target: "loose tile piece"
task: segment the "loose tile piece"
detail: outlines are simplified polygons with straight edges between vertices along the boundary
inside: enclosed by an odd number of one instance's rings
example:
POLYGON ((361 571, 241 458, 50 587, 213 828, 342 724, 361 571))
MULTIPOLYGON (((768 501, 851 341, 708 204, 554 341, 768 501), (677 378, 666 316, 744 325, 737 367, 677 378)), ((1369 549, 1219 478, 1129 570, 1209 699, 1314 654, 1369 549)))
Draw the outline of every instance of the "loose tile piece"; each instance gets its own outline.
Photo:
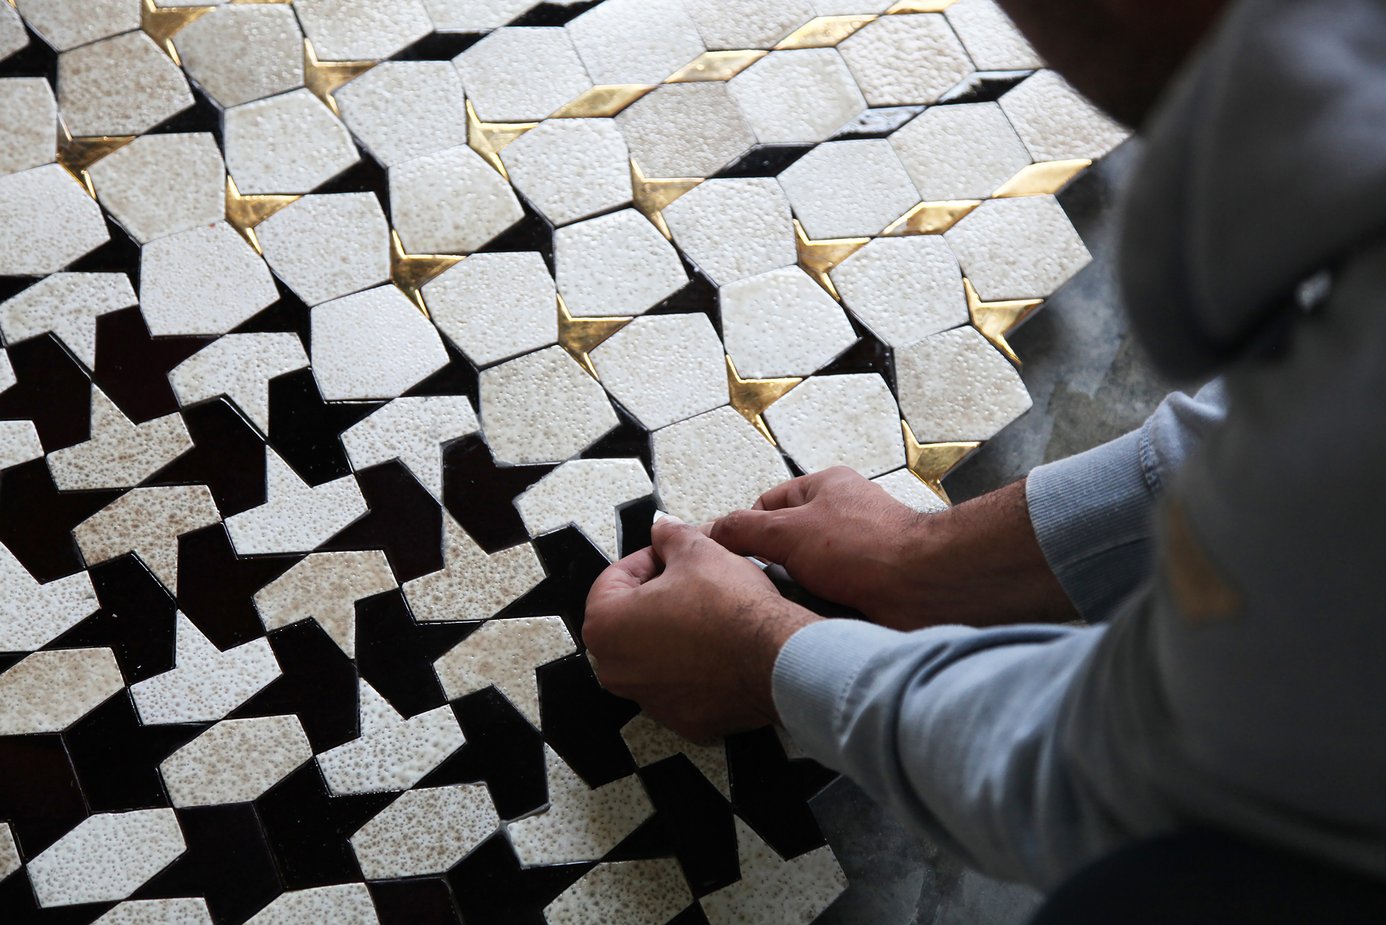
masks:
POLYGON ((498 29, 454 59, 467 94, 479 118, 489 122, 521 122, 541 120, 591 87, 592 83, 566 29, 551 27, 518 27, 498 29), (525 61, 525 80, 515 80, 515 65, 525 61))
POLYGON ((16 0, 16 6, 30 27, 58 51, 63 51, 140 28, 140 0, 16 0))
POLYGON ((60 54, 58 65, 58 101, 65 123, 74 136, 126 135, 140 134, 191 106, 194 100, 184 74, 146 34, 137 31, 116 36, 60 54))
POLYGON ((875 106, 933 103, 973 72, 973 65, 962 45, 945 18, 937 14, 884 16, 862 28, 837 46, 869 104, 875 106))
POLYGON ((123 902, 97 920, 95 925, 214 925, 205 900, 200 898, 175 898, 123 902))
POLYGON ((535 252, 473 254, 428 283, 422 290, 436 327, 478 367, 554 344, 557 337, 556 286, 541 256, 535 252))
POLYGON ((0 422, 0 471, 43 456, 44 450, 36 428, 30 420, 5 420, 0 422))
POLYGON ((500 155, 515 186, 535 208, 556 225, 562 225, 629 203, 632 196, 629 152, 623 135, 612 119, 557 119, 544 122, 507 146, 500 155))
POLYGON ((896 500, 920 513, 928 514, 940 512, 948 508, 947 503, 908 470, 902 468, 872 480, 879 485, 896 500))
POLYGON ((652 431, 719 406, 728 402, 724 351, 710 320, 704 314, 674 314, 639 317, 592 350, 590 356, 605 389, 647 429, 652 431))
MULTIPOLYGON (((97 610, 99 606, 91 580, 85 571, 46 583, 37 582, 4 545, 0 543, 0 652, 36 651, 97 610)), ((0 447, 5 438, 0 435, 0 447)))
POLYGON ((667 85, 656 89, 631 105, 616 117, 634 159, 649 177, 707 177, 736 160, 756 142, 756 137, 722 82, 695 82, 667 85))
POLYGON ((356 657, 356 602, 360 599, 394 589, 397 584, 383 552, 377 550, 313 553, 253 595, 254 604, 267 630, 275 630, 309 618, 316 621, 349 658, 356 657))
POLYGON ((157 336, 181 334, 223 334, 248 319, 279 298, 266 264, 229 224, 222 222, 186 230, 151 242, 141 251, 140 296, 141 311, 151 333, 157 336))
POLYGON ((728 406, 670 426, 655 433, 653 437, 654 480, 660 508, 690 523, 707 523, 736 509, 750 507, 761 494, 791 477, 780 453, 765 440, 745 418, 728 406))
POLYGON ((536 536, 574 525, 612 562, 620 558, 618 506, 649 495, 652 490, 652 483, 642 464, 636 459, 580 459, 566 462, 528 489, 514 501, 530 535, 536 536))
POLYGON ((447 354, 435 329, 404 294, 393 286, 383 286, 317 305, 311 312, 312 369, 323 398, 329 401, 394 398, 447 364, 447 354))
POLYGON ((60 165, 49 164, 0 177, 0 238, 8 243, 0 252, 0 276, 45 276, 56 272, 110 239, 99 207, 60 165))
POLYGON ((73 535, 88 565, 96 565, 133 551, 167 589, 177 588, 178 536, 217 522, 220 518, 211 494, 205 485, 192 485, 133 489, 76 527, 73 535))
POLYGON ((357 471, 398 458, 435 498, 441 500, 443 495, 443 472, 442 453, 444 445, 478 431, 479 422, 466 396, 400 397, 342 433, 342 443, 357 471))
POLYGON ((944 240, 937 236, 876 238, 831 271, 830 275, 846 307, 882 341, 892 347, 908 346, 940 331, 966 323, 969 317, 959 264, 944 240))
POLYGON ((266 639, 256 639, 222 652, 181 612, 177 617, 175 632, 176 650, 176 667, 130 686, 130 693, 143 724, 208 722, 220 720, 280 675, 279 665, 266 639))
POLYGON ((1031 407, 1031 399, 1015 367, 972 327, 964 326, 929 338, 896 354, 897 385, 901 409, 918 439, 926 443, 987 440, 1031 407))
POLYGON ((215 138, 208 133, 189 134, 156 134, 142 136, 87 168, 100 202, 137 242, 143 244, 163 236, 223 221, 225 213, 225 167, 215 138))
MULTIPOLYGON (((47 277, 0 305, 0 332, 11 345, 51 331, 89 370, 95 367, 96 332, 97 319, 102 315, 136 305, 138 301, 125 273, 58 273, 47 277)), ((5 193, 0 189, 0 204, 5 193)))
POLYGON ((994 0, 959 0, 947 8, 945 14, 950 24, 958 35, 978 70, 1026 70, 1043 67, 1043 62, 1024 36, 994 0))
POLYGON ((7 823, 0 823, 0 880, 2 880, 20 868, 22 862, 13 838, 10 827, 7 823))
POLYGON ((364 875, 370 881, 446 872, 499 829, 500 822, 485 784, 467 784, 415 790, 405 793, 358 830, 351 838, 352 847, 364 875))
POLYGON ((780 174, 779 178, 796 216, 811 239, 839 238, 875 235, 918 203, 919 195, 903 165, 888 141, 879 138, 826 143, 817 147, 780 174))
POLYGON ((716 284, 723 285, 796 263, 797 256, 789 202, 777 181, 770 177, 707 180, 663 209, 663 215, 679 248, 716 284))
POLYGON ((57 108, 51 87, 44 78, 0 78, 0 174, 13 173, 53 162, 57 144, 57 108))
POLYGON ((724 286, 720 292, 723 332, 726 348, 742 376, 748 378, 770 378, 807 375, 816 371, 855 343, 856 337, 841 306, 797 267, 786 267, 724 286))
POLYGON ((222 721, 172 754, 160 764, 160 772, 173 806, 180 808, 246 802, 256 798, 312 756, 312 751, 299 719, 293 714, 222 721))
POLYGON ((880 374, 864 374, 812 377, 793 389, 765 412, 765 419, 782 449, 803 471, 811 473, 840 465, 849 466, 868 478, 893 470, 905 462, 899 411, 895 400, 880 374))
POLYGON ((1085 266, 1092 258, 1060 205, 1051 195, 987 201, 946 233, 946 240, 957 255, 964 273, 972 282, 981 298, 987 301, 1047 297, 1085 266))
POLYGON ((301 925, 308 922, 330 922, 334 925, 378 925, 378 919, 367 887, 359 882, 283 893, 248 921, 245 925, 301 925))
POLYGON ((417 621, 486 621, 542 581, 546 573, 532 547, 527 543, 488 555, 451 517, 444 517, 444 568, 405 583, 403 589, 413 615, 417 621))
POLYGON ((432 32, 433 25, 423 4, 416 0, 295 0, 294 9, 321 60, 371 60, 389 57, 432 32))
POLYGON ((569 22, 567 28, 593 82, 597 84, 653 84, 659 82, 704 52, 705 48, 696 26, 684 10, 681 0, 607 0, 569 22))
POLYGON ((307 366, 308 358, 297 336, 287 333, 248 333, 227 335, 218 339, 172 370, 167 377, 181 405, 185 407, 225 395, 265 434, 269 429, 269 380, 307 366))
POLYGON ((613 848, 650 815, 653 809, 637 777, 632 775, 592 790, 551 748, 545 747, 550 803, 548 809, 536 815, 509 823, 507 829, 515 853, 524 867, 597 860, 613 848))
POLYGON ((508 183, 470 147, 461 146, 418 157, 389 169, 390 208, 394 226, 407 253, 467 254, 477 250, 511 226, 523 216, 523 211, 508 183))
POLYGON ((821 847, 791 860, 780 858, 739 816, 735 821, 742 879, 699 900, 711 925, 808 925, 846 889, 847 879, 829 847, 821 847))
POLYGON ((866 101, 838 51, 832 48, 774 51, 732 79, 726 87, 740 107, 761 144, 814 143, 824 141, 866 109, 866 101))
POLYGON ((255 228, 271 270, 309 307, 388 282, 390 274, 389 227, 376 195, 365 192, 304 196, 273 215, 255 228))
POLYGON ((419 156, 466 144, 467 126, 463 86, 457 70, 448 61, 388 61, 378 65, 345 85, 334 94, 344 121, 352 132, 381 163, 389 167, 419 156))
POLYGON ((262 505, 226 519, 225 525, 238 555, 309 552, 366 512, 366 505, 354 476, 347 476, 315 486, 308 486, 274 451, 266 450, 267 501, 262 505))
POLYGON ((90 816, 30 862, 27 871, 39 905, 47 907, 119 900, 127 897, 184 852, 187 847, 172 809, 162 808, 90 816))
POLYGON ((464 738, 450 707, 444 706, 405 719, 367 683, 362 682, 360 689, 360 737, 316 756, 332 794, 344 794, 407 790, 464 744, 464 738))
POLYGON ((654 226, 635 210, 627 209, 560 228, 555 234, 555 256, 559 290, 573 316, 640 315, 675 292, 687 282, 687 275, 673 248, 654 226))
POLYGON ((1126 131, 1098 110, 1054 71, 1042 69, 1000 98, 1000 105, 1036 161, 1097 158, 1109 152, 1127 137, 1126 131))
POLYGON ((198 18, 177 33, 173 40, 186 71, 221 107, 231 107, 277 94, 302 86, 304 74, 303 37, 293 10, 303 8, 277 4, 232 4, 221 6, 198 18))
POLYGON ((549 925, 582 925, 596 920, 613 925, 664 925, 694 901, 677 862, 671 858, 600 864, 587 873, 545 908, 545 918, 549 925))
POLYGON ((576 455, 619 423, 602 388, 585 373, 561 347, 554 346, 484 370, 480 377, 480 414, 483 430, 498 462, 520 465, 563 461, 576 455))
POLYGON ((291 92, 239 105, 226 110, 224 128, 227 166, 240 192, 245 195, 306 193, 359 162, 359 154, 345 125, 309 90, 298 89, 291 92))
POLYGON ((122 675, 110 648, 87 648, 36 652, 25 657, 0 675, 0 701, 6 705, 0 715, 0 735, 20 735, 61 731, 89 712, 123 687, 122 675))
POLYGON ((1029 154, 999 106, 995 102, 932 107, 890 137, 890 142, 925 201, 984 199, 1031 162, 1029 154))
POLYGON ((729 770, 725 747, 721 741, 707 745, 693 743, 652 719, 642 712, 629 721, 621 730, 621 735, 637 764, 642 768, 681 753, 730 801, 731 795, 729 770))
POLYGON ((769 4, 761 0, 685 0, 685 6, 695 22, 708 49, 713 50, 758 48, 767 49, 816 15, 811 0, 782 0, 769 4))
POLYGON ((133 487, 193 446, 192 441, 179 413, 171 414, 136 425, 99 389, 93 389, 91 406, 91 435, 89 441, 50 453, 48 464, 57 487, 64 491, 133 487))
POLYGON ((576 646, 562 619, 556 616, 491 620, 436 661, 433 666, 448 698, 457 699, 467 694, 493 686, 537 729, 540 725, 540 706, 536 668, 577 652, 576 646))

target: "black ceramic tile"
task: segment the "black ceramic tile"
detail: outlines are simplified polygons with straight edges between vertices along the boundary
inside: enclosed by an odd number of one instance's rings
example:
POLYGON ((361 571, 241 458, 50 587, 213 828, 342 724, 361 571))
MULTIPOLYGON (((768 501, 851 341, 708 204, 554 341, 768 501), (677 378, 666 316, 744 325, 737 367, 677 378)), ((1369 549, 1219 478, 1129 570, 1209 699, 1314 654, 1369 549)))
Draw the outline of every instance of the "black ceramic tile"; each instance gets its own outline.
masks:
POLYGON ((26 419, 32 421, 38 433, 45 452, 51 452, 86 441, 90 437, 91 383, 81 366, 53 335, 47 334, 8 346, 8 356, 17 380, 16 384, 0 394, 0 419, 26 419))
POLYGON ((368 885, 381 925, 462 925, 453 901, 450 888, 446 880, 440 877, 427 877, 392 881, 374 881, 368 885))
POLYGON ((236 555, 223 525, 217 524, 179 537, 179 575, 177 601, 181 610, 215 646, 224 650, 266 635, 264 625, 253 603, 254 594, 281 575, 303 557, 297 556, 240 557, 236 555))
POLYGON ((45 460, 39 459, 0 472, 0 540, 37 580, 47 582, 80 571, 84 563, 71 533, 73 528, 103 508, 124 492, 116 490, 104 491, 60 492, 55 486, 45 460))
POLYGON ((320 546, 321 551, 376 549, 383 550, 398 582, 402 583, 443 568, 441 506, 400 462, 391 462, 358 471, 356 478, 369 509, 366 515, 344 529, 320 546))
POLYGON ((523 870, 503 834, 498 833, 479 847, 450 871, 447 877, 463 919, 469 925, 545 925, 542 909, 591 868, 590 864, 562 865, 523 870))
POLYGON ((316 485, 350 474, 352 470, 340 439, 342 433, 381 406, 380 402, 327 402, 323 400, 310 368, 273 378, 269 383, 269 443, 291 468, 310 485, 316 485))
POLYGON ((357 737, 359 726, 357 671, 352 662, 314 620, 305 620, 270 633, 269 640, 283 674, 234 711, 232 718, 296 713, 316 754, 357 737))
POLYGON ((450 445, 444 452, 444 504, 451 515, 474 540, 490 553, 529 540, 528 532, 511 500, 552 470, 554 466, 503 466, 496 463, 489 448, 480 436, 470 436, 450 445))
POLYGON ((449 784, 485 782, 498 814, 503 819, 517 819, 542 808, 548 800, 543 736, 493 687, 454 700, 453 708, 466 739, 464 746, 421 781, 421 786, 441 786, 449 784))
POLYGON ((184 410, 183 421, 195 446, 147 479, 143 485, 207 485, 222 517, 230 517, 263 504, 266 500, 266 457, 264 440, 226 398, 220 398, 184 410))
POLYGON ((107 647, 112 650, 127 684, 133 684, 175 668, 175 638, 176 604, 161 584, 135 555, 127 554, 88 570, 101 608, 55 640, 48 648, 107 647))
POLYGON ((97 319, 96 364, 92 378, 133 422, 138 423, 178 411, 179 404, 167 379, 168 372, 212 341, 210 337, 152 337, 137 306, 101 316, 97 319))
POLYGON ((302 889, 331 884, 359 882, 364 879, 349 842, 350 836, 398 796, 390 793, 341 796, 332 796, 315 762, 308 762, 254 801, 255 806, 282 881, 287 889, 302 889))
POLYGON ((23 860, 31 860, 55 841, 82 821, 88 814, 76 774, 62 739, 58 733, 0 737, 0 817, 9 822, 23 860))
POLYGON ((361 678, 393 705, 403 716, 410 717, 445 704, 447 699, 432 667, 434 661, 479 627, 475 624, 437 623, 419 623, 414 620, 400 591, 392 591, 362 600, 356 604, 356 662, 361 678))
POLYGON ((204 731, 209 724, 171 724, 143 725, 128 692, 122 692, 111 698, 68 728, 63 735, 83 793, 92 812, 119 812, 168 806, 169 801, 158 772, 158 765, 172 753, 204 731))

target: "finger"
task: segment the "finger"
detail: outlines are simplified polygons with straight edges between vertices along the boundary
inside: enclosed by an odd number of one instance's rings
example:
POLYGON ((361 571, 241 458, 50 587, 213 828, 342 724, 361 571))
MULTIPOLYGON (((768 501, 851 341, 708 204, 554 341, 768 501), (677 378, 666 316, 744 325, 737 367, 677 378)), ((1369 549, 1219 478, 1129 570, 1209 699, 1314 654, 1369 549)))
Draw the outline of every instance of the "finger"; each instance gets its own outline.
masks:
POLYGON ((651 533, 652 547, 658 560, 666 564, 692 551, 699 544, 707 541, 707 537, 697 528, 689 525, 674 517, 670 516, 661 519, 653 525, 651 533))
POLYGON ((637 588, 656 577, 661 570, 659 561, 651 548, 646 548, 622 559, 610 566, 599 575, 589 593, 588 602, 589 608, 594 599, 599 599, 628 592, 637 588))
POLYGON ((811 498, 814 485, 815 475, 805 475, 786 481, 763 493, 753 506, 753 509, 770 511, 800 506, 808 502, 811 498))
POLYGON ((775 510, 747 510, 735 511, 715 522, 710 535, 713 540, 731 552, 744 556, 752 556, 770 562, 784 564, 792 553, 795 533, 793 522, 796 518, 793 509, 775 510))

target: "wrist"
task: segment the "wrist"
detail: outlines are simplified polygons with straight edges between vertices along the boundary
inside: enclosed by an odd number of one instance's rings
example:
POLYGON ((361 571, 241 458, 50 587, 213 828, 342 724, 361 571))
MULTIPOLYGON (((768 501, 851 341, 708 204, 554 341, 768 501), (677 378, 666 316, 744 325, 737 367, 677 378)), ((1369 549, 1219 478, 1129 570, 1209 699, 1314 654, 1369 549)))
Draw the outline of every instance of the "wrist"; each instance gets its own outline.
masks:
POLYGON ((744 619, 745 624, 751 628, 747 645, 743 650, 744 661, 742 671, 744 682, 744 694, 769 723, 779 722, 773 698, 773 674, 780 652, 792 636, 804 627, 825 619, 775 593, 751 606, 744 619))

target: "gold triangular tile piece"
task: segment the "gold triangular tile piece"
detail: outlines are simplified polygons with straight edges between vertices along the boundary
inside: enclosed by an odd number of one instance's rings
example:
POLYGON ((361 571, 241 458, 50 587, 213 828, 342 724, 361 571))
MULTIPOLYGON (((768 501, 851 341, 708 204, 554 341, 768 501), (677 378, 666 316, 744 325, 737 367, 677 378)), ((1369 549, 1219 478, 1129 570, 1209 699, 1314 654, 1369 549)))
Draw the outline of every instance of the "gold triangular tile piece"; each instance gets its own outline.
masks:
POLYGON ((344 61, 324 61, 319 59, 311 41, 304 39, 304 85, 327 106, 336 115, 340 116, 340 110, 333 94, 340 87, 374 67, 377 62, 366 60, 344 61))
POLYGON ((1089 158, 1035 163, 1024 168, 992 194, 992 198, 1010 198, 1056 194, 1071 182, 1077 175, 1091 166, 1092 162, 1089 158))
POLYGON ((812 240, 808 237, 801 223, 796 218, 793 222, 795 231, 799 266, 835 299, 840 301, 840 296, 830 277, 829 272, 870 242, 870 237, 812 240))
POLYGON ((232 177, 228 174, 226 179, 225 218, 259 255, 264 253, 254 228, 271 216, 302 197, 298 195, 267 195, 255 194, 245 195, 240 193, 232 177))
POLYGON ((468 132, 468 145, 508 181, 508 172, 500 156, 500 152, 514 140, 536 127, 539 123, 535 122, 515 123, 494 123, 482 121, 476 113, 472 102, 469 98, 465 103, 468 132))
POLYGON ((942 13, 955 4, 958 0, 900 0, 886 11, 886 15, 901 14, 930 13, 942 13))
POLYGON ((886 236, 927 235, 944 233, 982 204, 979 200, 921 202, 888 226, 881 234, 886 236))
POLYGON ((1031 316, 1044 303, 1042 299, 982 302, 969 278, 964 278, 963 282, 972 324, 990 342, 1019 367, 1022 362, 1005 338, 1031 316))
POLYGON ((72 136, 65 123, 59 120, 59 137, 56 159, 84 188, 92 198, 96 198, 95 189, 87 169, 103 158, 133 141, 136 136, 99 136, 77 137, 72 136))
POLYGON ((655 226, 666 239, 672 240, 672 235, 662 214, 662 210, 683 195, 704 181, 700 178, 648 178, 633 158, 630 163, 633 205, 655 226))
POLYGON ((598 118, 614 116, 655 88, 653 85, 633 84, 615 84, 613 85, 597 85, 570 101, 558 110, 551 114, 549 118, 598 118))
POLYGON ((571 314, 562 296, 557 296, 558 342, 591 377, 599 381, 599 377, 590 357, 590 352, 632 321, 633 317, 604 316, 594 317, 576 317, 571 314))
POLYGON ((170 58, 173 62, 181 67, 181 59, 172 38, 186 26, 215 9, 215 6, 158 7, 153 0, 143 0, 141 10, 141 28, 170 58))
POLYGON ((818 17, 809 21, 791 33, 774 46, 776 50, 782 50, 827 47, 835 46, 866 25, 880 17, 875 14, 843 15, 818 17))
POLYGON ((967 458, 973 452, 981 446, 980 442, 953 442, 930 444, 920 444, 908 423, 902 418, 901 423, 906 452, 907 469, 945 502, 952 504, 942 485, 942 480, 967 458))
POLYGON ((410 254, 405 251, 397 231, 391 229, 391 281, 413 302, 426 317, 431 317, 422 292, 423 287, 442 273, 464 259, 462 255, 440 254, 410 254))
POLYGON ((727 354, 726 359, 728 389, 731 406, 745 418, 773 445, 778 444, 763 418, 763 412, 804 380, 802 378, 746 379, 740 376, 731 357, 727 354))
POLYGON ((768 54, 764 49, 709 51, 701 55, 666 79, 665 83, 721 81, 728 80, 768 54))

